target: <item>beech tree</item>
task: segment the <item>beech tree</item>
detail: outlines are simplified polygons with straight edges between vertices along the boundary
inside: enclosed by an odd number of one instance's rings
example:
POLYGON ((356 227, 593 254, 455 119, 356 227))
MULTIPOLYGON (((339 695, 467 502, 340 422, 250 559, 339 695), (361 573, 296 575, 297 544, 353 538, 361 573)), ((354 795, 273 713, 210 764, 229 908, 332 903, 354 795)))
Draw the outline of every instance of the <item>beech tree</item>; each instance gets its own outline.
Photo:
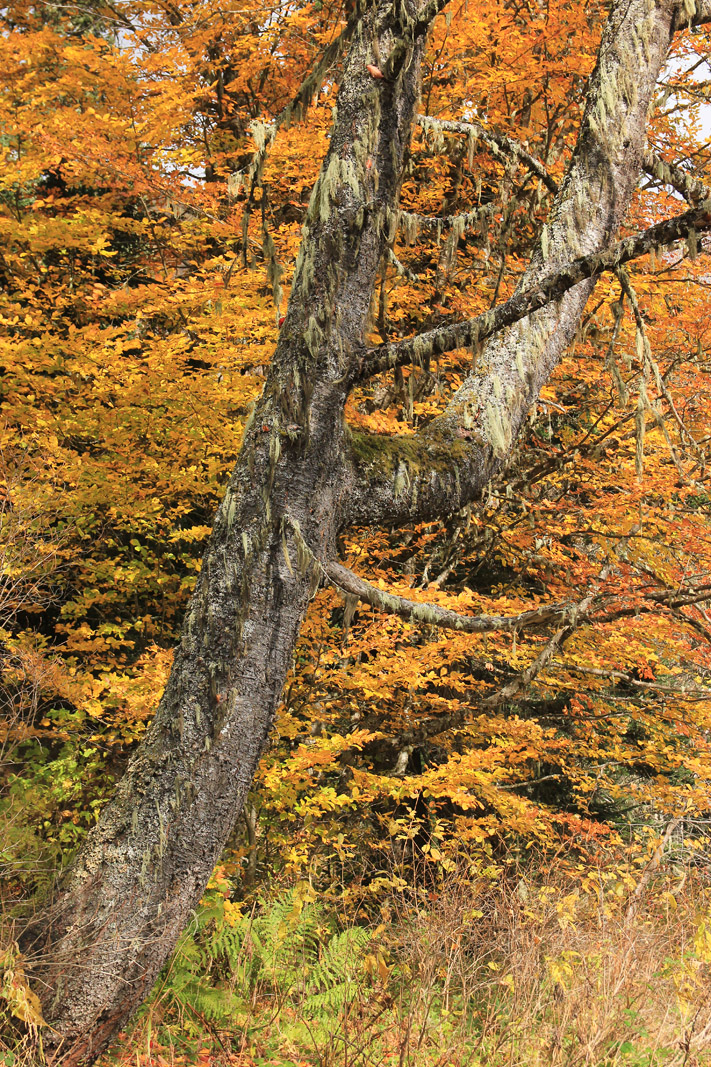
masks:
POLYGON ((393 526, 445 517, 473 503, 508 459, 528 413, 574 337, 597 278, 652 250, 711 229, 711 205, 705 188, 684 171, 660 164, 646 152, 646 127, 654 93, 674 32, 711 20, 708 0, 614 0, 604 31, 570 165, 559 188, 524 146, 485 130, 472 117, 438 126, 468 138, 488 138, 495 151, 516 156, 556 194, 535 253, 513 296, 480 316, 373 347, 366 339, 378 274, 400 221, 399 197, 414 125, 437 129, 438 121, 420 114, 421 68, 430 28, 446 1, 357 3, 349 22, 257 151, 248 176, 256 183, 273 134, 304 108, 340 50, 347 49, 330 142, 310 201, 286 314, 265 383, 245 432, 239 458, 219 509, 166 689, 146 734, 111 800, 64 878, 55 901, 23 936, 46 1021, 44 1046, 50 1056, 67 1064, 92 1063, 145 998, 197 903, 237 819, 267 740, 308 603, 324 581, 386 612, 465 632, 515 630, 553 620, 557 628, 541 656, 549 658, 587 610, 596 589, 585 590, 579 602, 508 617, 464 615, 394 596, 356 576, 338 561, 338 537, 352 525, 393 526), (465 347, 475 352, 473 368, 443 413, 411 436, 362 435, 349 428, 343 414, 352 389, 388 369, 426 365, 433 357, 465 347), (651 168, 689 200, 689 209, 621 242, 615 240, 644 169, 651 168))

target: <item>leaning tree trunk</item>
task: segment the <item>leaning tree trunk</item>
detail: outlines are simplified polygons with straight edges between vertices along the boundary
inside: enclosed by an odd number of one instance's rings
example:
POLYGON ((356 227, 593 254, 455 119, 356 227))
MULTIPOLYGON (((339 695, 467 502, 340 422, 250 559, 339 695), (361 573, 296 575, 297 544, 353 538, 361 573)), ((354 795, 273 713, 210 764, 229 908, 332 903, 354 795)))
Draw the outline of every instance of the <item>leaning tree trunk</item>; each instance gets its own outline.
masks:
MULTIPOLYGON (((365 454, 356 452, 343 420, 345 400, 359 368, 367 364, 364 337, 377 270, 396 226, 399 185, 417 102, 426 21, 404 2, 367 8, 349 50, 330 147, 311 200, 288 311, 267 382, 247 431, 236 468, 218 513, 166 690, 144 741, 65 880, 54 906, 24 938, 48 1023, 44 1048, 67 1065, 92 1062, 144 999, 202 893, 242 807, 269 732, 304 614, 322 572, 317 561, 335 557, 335 534, 352 520, 381 521, 444 513, 471 500, 505 457, 526 411, 576 328, 591 282, 494 341, 483 355, 488 377, 470 380, 433 432, 410 444, 403 478, 399 460, 378 461, 375 440, 365 454), (379 56, 386 78, 374 81, 366 66, 379 56), (476 406, 483 440, 468 432, 476 406), (506 417, 503 432, 495 418, 498 404, 506 417)), ((623 216, 639 176, 647 112, 672 31, 675 5, 648 0, 626 0, 612 12, 570 174, 557 199, 544 248, 532 265, 533 278, 580 252, 605 248, 623 216)))
POLYGON ((309 206, 307 226, 288 311, 267 382, 246 432, 239 459, 220 507, 163 698, 145 738, 63 884, 60 895, 38 929, 28 931, 23 943, 38 957, 34 969, 46 1019, 45 1048, 68 1065, 92 1061, 144 999, 200 897, 242 807, 274 717, 302 619, 322 572, 296 548, 295 529, 318 555, 332 554, 349 489, 343 462, 347 366, 363 341, 373 288, 393 220, 403 162, 417 102, 424 33, 404 5, 397 20, 389 5, 365 13, 347 62, 331 144, 309 206), (377 55, 391 57, 388 82, 377 83, 368 72, 375 36, 377 55))

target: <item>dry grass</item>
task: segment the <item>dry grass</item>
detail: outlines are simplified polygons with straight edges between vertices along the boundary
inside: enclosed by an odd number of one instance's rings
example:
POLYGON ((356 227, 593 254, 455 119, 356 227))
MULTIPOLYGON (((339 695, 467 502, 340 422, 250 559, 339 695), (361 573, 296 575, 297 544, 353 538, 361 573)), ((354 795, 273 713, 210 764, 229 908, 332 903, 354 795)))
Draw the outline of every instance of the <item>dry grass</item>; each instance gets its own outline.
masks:
MULTIPOLYGON (((161 987, 134 1029, 103 1062, 149 1067, 206 1064, 335 1067, 652 1067, 700 1067, 711 1062, 711 885, 692 869, 682 871, 656 871, 635 897, 631 878, 615 872, 588 873, 577 885, 564 878, 495 878, 471 872, 451 877, 435 891, 393 894, 388 912, 364 949, 348 994, 340 1003, 308 1009, 303 988, 276 995, 272 979, 264 977, 243 990, 214 963, 215 983, 242 997, 239 1011, 206 1018, 188 1002, 177 1004, 161 987)), ((4 1063, 30 1063, 25 1054, 4 1063)))
POLYGON ((392 953, 401 959, 404 977, 400 1025, 405 1037, 403 1064, 432 1063, 580 1067, 608 1065, 693 1065, 711 1062, 711 894, 691 878, 684 879, 683 894, 673 888, 682 880, 660 877, 640 894, 632 909, 622 881, 601 876, 587 881, 587 891, 561 883, 534 884, 523 879, 494 885, 479 893, 452 880, 426 910, 401 914, 391 933, 392 953))
POLYGON ((402 892, 391 897, 388 911, 366 949, 346 1002, 314 1011, 298 988, 280 997, 265 980, 243 991, 245 1011, 201 1030, 192 1013, 157 998, 131 1042, 126 1043, 117 1058, 140 1065, 214 1063, 356 1067, 690 1067, 711 1064, 711 888, 692 870, 655 872, 635 896, 632 876, 600 872, 575 883, 563 878, 532 879, 453 875, 435 892, 402 892), (184 1027, 189 1016, 196 1042, 191 1053, 177 1038, 177 1019, 184 1027))

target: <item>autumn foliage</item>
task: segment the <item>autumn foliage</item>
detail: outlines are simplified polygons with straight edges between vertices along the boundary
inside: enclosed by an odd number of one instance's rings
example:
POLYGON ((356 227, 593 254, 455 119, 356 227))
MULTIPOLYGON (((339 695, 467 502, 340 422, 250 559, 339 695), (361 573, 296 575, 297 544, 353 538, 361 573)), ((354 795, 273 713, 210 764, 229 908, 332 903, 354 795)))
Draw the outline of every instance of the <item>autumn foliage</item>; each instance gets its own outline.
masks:
MULTIPOLYGON (((91 826, 155 707, 214 514, 285 313, 305 209, 327 145, 350 9, 325 2, 228 7, 213 0, 38 5, 13 1, 3 6, 0 40, 0 275, 2 565, 2 805, 8 829, 4 858, 8 901, 39 890, 91 826)), ((711 497, 707 469, 711 329, 703 238, 649 256, 599 281, 574 344, 543 394, 504 474, 467 512, 402 531, 357 530, 339 546, 349 566, 379 587, 467 614, 509 615, 561 603, 567 611, 534 627, 479 635, 444 631, 379 613, 323 582, 313 599, 269 749, 224 863, 234 900, 249 900, 270 877, 285 885, 304 880, 351 919, 375 914, 395 888, 433 885, 474 855, 502 865, 555 854, 573 878, 614 856, 639 872, 665 825, 684 825, 688 855, 702 852, 711 785, 711 497)), ((372 340, 385 341, 483 311, 514 292, 572 150, 607 5, 473 0, 454 4, 434 23, 422 87, 422 112, 514 137, 546 168, 548 184, 521 157, 480 137, 420 125, 402 190, 400 226, 372 308, 372 340)), ((461 351, 380 377, 352 394, 346 413, 354 431, 407 434, 439 414, 478 353, 461 351)), ((710 164, 703 131, 707 87, 697 72, 709 45, 707 32, 678 34, 650 127, 650 149, 703 177, 710 164)), ((672 185, 650 174, 640 185, 626 229, 631 234, 681 209, 672 185)))

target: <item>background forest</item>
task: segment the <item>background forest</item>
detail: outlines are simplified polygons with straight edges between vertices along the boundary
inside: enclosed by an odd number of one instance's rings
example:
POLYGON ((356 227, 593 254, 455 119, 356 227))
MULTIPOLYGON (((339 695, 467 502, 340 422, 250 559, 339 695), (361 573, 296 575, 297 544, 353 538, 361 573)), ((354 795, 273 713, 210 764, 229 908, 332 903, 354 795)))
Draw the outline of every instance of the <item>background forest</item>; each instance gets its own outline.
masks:
MULTIPOLYGON (((445 521, 389 531, 355 530, 340 545, 343 561, 387 589, 467 614, 511 615, 565 602, 573 622, 563 628, 543 610, 538 627, 470 635, 381 614, 324 582, 315 592, 272 737, 241 820, 189 928, 133 1029, 103 1062, 285 1064, 695 1064, 709 1061, 711 952, 711 521, 709 479, 711 336, 708 260, 694 236, 599 280, 575 342, 542 395, 501 480, 493 480, 481 503, 445 521)), ((284 316, 306 207, 328 142, 349 4, 198 0, 38 3, 10 0, 0 10, 0 365, 0 547, 2 986, 4 1064, 19 1062, 44 1025, 16 943, 17 923, 44 900, 111 793, 160 696, 209 530, 284 316)), ((372 312, 372 341, 386 341, 485 310, 514 292, 571 155, 608 5, 594 0, 465 0, 435 22, 424 67, 421 110, 446 122, 419 125, 401 194, 402 213, 372 312)), ((671 166, 650 165, 626 224, 631 234, 679 211, 682 174, 708 175, 708 31, 678 33, 650 123, 649 150, 671 166)), ((358 431, 408 435, 440 413, 478 353, 462 350, 378 377, 351 395, 347 420, 358 431)))

